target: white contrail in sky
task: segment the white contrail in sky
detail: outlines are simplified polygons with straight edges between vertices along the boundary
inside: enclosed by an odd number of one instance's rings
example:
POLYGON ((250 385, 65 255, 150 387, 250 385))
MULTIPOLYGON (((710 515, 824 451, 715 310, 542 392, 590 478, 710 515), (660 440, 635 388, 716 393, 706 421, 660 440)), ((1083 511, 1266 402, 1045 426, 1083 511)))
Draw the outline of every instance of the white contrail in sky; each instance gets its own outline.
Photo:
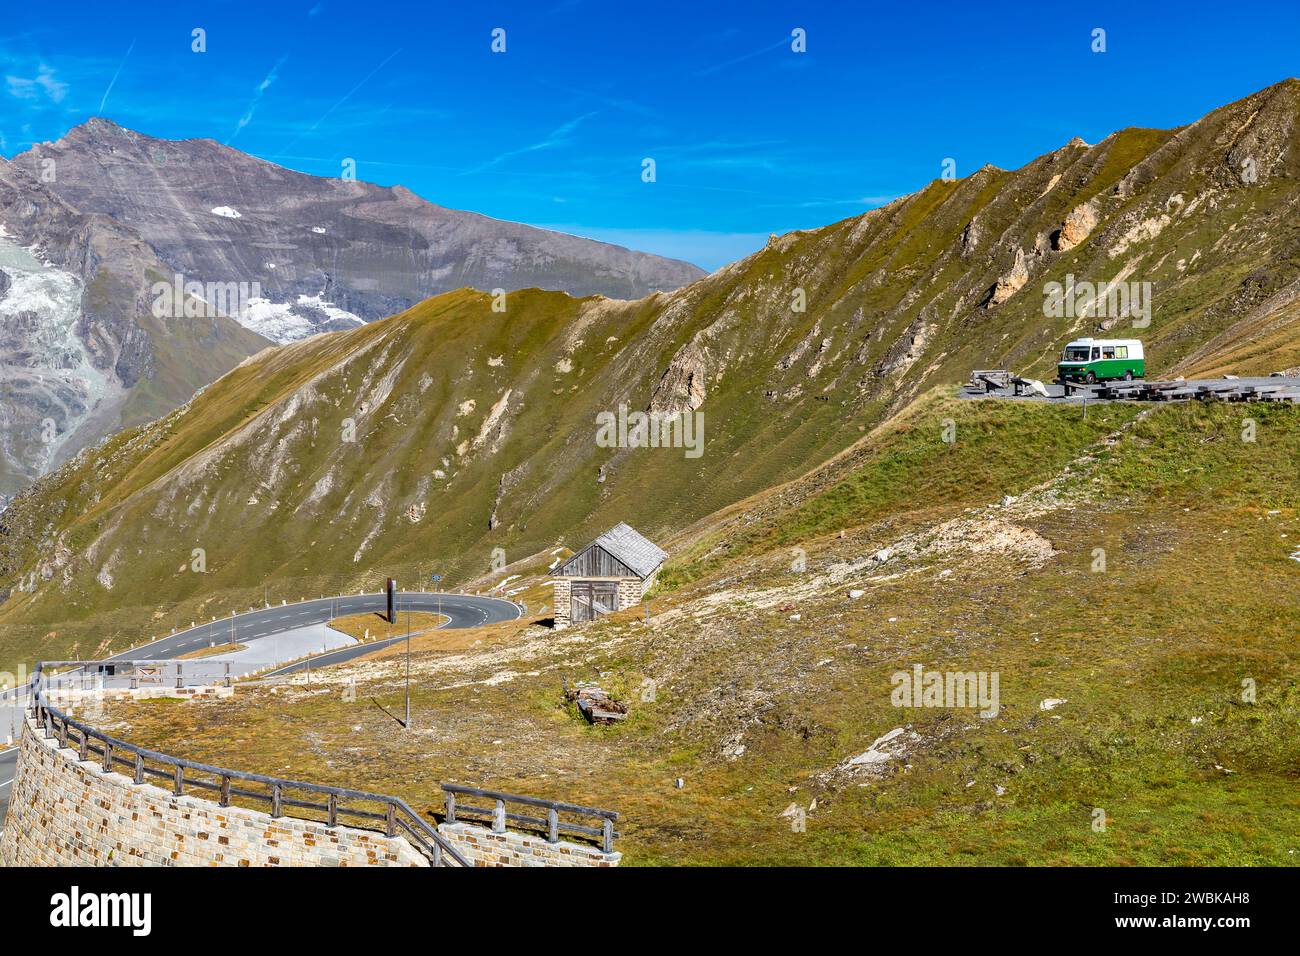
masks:
POLYGON ((313 133, 321 124, 331 114, 354 94, 371 78, 401 52, 401 47, 394 51, 350 90, 305 131, 298 134, 277 154, 276 158, 282 155, 304 136, 313 133))
POLYGON ((539 150, 552 148, 566 141, 581 123, 600 112, 596 110, 576 117, 566 122, 551 132, 541 141, 502 153, 486 162, 465 171, 466 174, 477 173, 493 167, 510 158, 539 150))
POLYGON ((97 113, 102 115, 109 97, 119 75, 132 52, 136 41, 133 39, 124 58, 119 65, 102 97, 97 113))

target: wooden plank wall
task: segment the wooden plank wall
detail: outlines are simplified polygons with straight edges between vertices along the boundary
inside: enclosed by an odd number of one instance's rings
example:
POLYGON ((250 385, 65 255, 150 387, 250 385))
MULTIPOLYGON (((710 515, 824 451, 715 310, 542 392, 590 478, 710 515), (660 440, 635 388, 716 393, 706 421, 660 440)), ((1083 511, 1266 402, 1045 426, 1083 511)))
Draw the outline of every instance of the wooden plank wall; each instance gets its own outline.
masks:
POLYGON ((580 577, 640 577, 634 571, 594 543, 568 560, 561 573, 565 576, 580 577))

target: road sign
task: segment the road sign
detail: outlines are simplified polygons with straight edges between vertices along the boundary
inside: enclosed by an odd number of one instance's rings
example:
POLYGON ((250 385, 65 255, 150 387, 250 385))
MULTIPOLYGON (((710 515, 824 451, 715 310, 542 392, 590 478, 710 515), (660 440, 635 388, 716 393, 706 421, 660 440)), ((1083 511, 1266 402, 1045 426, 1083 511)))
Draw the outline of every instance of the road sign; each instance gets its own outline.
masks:
POLYGON ((442 578, 441 574, 431 574, 430 580, 434 582, 439 582, 442 578))

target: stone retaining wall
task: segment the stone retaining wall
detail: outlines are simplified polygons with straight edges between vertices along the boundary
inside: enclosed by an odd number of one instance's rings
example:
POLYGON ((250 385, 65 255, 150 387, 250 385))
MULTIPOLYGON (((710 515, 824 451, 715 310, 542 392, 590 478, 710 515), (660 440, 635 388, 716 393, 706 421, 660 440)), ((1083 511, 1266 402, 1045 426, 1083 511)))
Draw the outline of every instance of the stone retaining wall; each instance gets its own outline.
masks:
POLYGON ((91 705, 104 701, 121 700, 149 700, 156 699, 203 700, 226 699, 234 696, 234 687, 217 684, 179 687, 151 686, 132 688, 121 687, 87 688, 73 686, 61 687, 56 686, 47 689, 46 696, 51 704, 66 711, 68 707, 91 705))
POLYGON ((551 844, 542 836, 509 831, 496 832, 481 826, 463 823, 450 824, 444 823, 438 826, 439 833, 450 843, 473 865, 487 867, 612 867, 620 865, 621 853, 604 854, 598 847, 563 841, 551 844))
POLYGON ((104 773, 97 762, 79 762, 77 750, 58 748, 57 737, 46 740, 30 721, 24 721, 16 774, 0 846, 0 866, 206 865, 252 866, 428 866, 427 859, 403 839, 342 826, 331 829, 320 823, 283 817, 273 819, 267 813, 236 807, 221 808, 216 802, 174 794, 150 784, 138 785, 121 773, 104 773))

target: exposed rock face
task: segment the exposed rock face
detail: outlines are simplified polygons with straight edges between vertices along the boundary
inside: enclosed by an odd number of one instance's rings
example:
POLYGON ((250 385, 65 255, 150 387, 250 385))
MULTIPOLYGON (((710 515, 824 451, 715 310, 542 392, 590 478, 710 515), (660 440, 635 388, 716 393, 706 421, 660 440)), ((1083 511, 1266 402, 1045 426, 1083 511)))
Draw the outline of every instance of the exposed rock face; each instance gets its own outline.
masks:
POLYGON ((651 396, 648 411, 663 415, 674 415, 700 408, 706 397, 705 381, 707 366, 707 349, 693 341, 683 346, 674 356, 651 396))
POLYGON ((899 339, 894 343, 876 368, 877 376, 887 379, 895 379, 906 373, 924 352, 935 328, 927 324, 924 316, 918 316, 907 328, 899 339))
POLYGON ((77 451, 118 429, 163 415, 247 357, 270 344, 350 328, 403 310, 435 293, 466 286, 512 290, 531 286, 627 298, 675 288, 704 275, 694 266, 613 246, 432 205, 406 190, 297 174, 206 140, 173 142, 151 139, 96 117, 55 143, 38 145, 9 161, 0 158, 0 245, 0 326, 0 495, 10 494, 77 451), (182 309, 158 309, 157 283, 180 284, 182 309))
POLYGON ((1092 203, 1084 203, 1074 208, 1066 217, 1060 229, 1053 237, 1053 249, 1059 251, 1072 249, 1084 240, 1098 224, 1098 218, 1096 210, 1092 203))
POLYGON ((121 426, 142 423, 173 408, 247 356, 270 344, 226 317, 161 321, 150 314, 148 288, 168 271, 147 244, 111 218, 80 213, 15 164, 0 159, 0 263, 6 276, 0 295, 0 477, 0 495, 13 494, 33 478, 121 426), (143 380, 150 388, 135 391, 143 380))
POLYGON ((1029 281, 1029 273, 1023 249, 1018 248, 1012 269, 998 280, 992 292, 989 302, 991 306, 999 305, 1007 301, 1029 281))
POLYGON ((75 128, 55 144, 39 144, 13 160, 34 176, 52 159, 58 176, 49 188, 79 210, 104 214, 128 225, 151 246, 172 273, 203 283, 258 283, 261 295, 236 318, 248 327, 276 341, 289 341, 393 315, 432 295, 462 287, 512 290, 533 287, 627 299, 682 286, 705 274, 695 266, 602 243, 433 205, 402 187, 381 187, 355 180, 321 178, 284 169, 208 140, 168 141, 151 138, 96 117, 75 128))

